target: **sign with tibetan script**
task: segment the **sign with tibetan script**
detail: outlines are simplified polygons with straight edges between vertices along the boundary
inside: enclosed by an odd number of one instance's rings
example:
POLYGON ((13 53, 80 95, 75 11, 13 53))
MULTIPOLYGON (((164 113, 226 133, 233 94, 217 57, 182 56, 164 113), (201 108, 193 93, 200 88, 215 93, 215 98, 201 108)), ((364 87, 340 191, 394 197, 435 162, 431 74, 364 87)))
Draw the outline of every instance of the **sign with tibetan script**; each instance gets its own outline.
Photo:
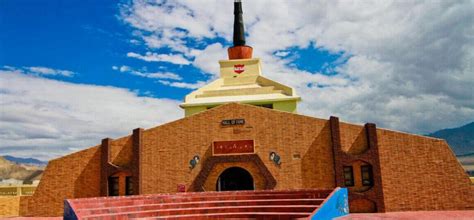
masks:
POLYGON ((213 155, 227 155, 246 154, 253 154, 254 152, 254 141, 252 140, 236 140, 232 141, 217 141, 213 142, 213 155))
POLYGON ((225 126, 234 125, 241 125, 245 124, 245 119, 229 119, 227 120, 223 120, 221 121, 221 125, 225 126))
POLYGON ((234 65, 234 72, 238 74, 239 74, 245 71, 245 65, 243 64, 238 64, 234 65))

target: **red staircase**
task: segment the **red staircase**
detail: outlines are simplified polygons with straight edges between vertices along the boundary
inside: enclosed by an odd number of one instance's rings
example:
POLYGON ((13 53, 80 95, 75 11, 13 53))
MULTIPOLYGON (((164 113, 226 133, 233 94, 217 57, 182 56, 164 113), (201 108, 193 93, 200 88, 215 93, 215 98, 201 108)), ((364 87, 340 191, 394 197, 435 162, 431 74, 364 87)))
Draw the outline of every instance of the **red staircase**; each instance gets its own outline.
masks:
POLYGON ((333 190, 319 189, 305 189, 303 190, 289 190, 237 191, 165 194, 144 195, 121 197, 107 197, 76 199, 66 200, 64 219, 181 219, 236 218, 271 219, 285 219, 306 218, 321 205, 322 202, 330 195, 333 190))

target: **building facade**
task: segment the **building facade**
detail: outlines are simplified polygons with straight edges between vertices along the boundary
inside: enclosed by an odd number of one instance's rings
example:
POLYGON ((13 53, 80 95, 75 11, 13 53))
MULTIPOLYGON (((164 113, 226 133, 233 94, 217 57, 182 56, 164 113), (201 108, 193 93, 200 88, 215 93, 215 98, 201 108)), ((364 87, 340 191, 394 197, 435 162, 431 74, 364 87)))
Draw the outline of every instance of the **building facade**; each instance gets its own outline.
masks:
POLYGON ((43 178, 33 196, 21 198, 21 214, 27 216, 59 216, 63 212, 63 199, 115 195, 169 193, 184 191, 215 191, 226 184, 226 170, 233 169, 232 175, 237 176, 246 183, 228 183, 225 187, 245 187, 249 178, 253 189, 284 189, 349 187, 351 212, 371 212, 419 210, 458 210, 474 208, 474 188, 465 172, 444 140, 376 128, 374 124, 356 125, 340 122, 334 117, 326 120, 250 105, 233 103, 224 105, 166 124, 146 130, 136 129, 128 136, 116 139, 104 139, 100 145, 50 161, 44 173, 43 178), (227 120, 240 120, 239 123, 229 124, 227 120), (243 169, 251 178, 241 173, 243 169), (281 159, 276 163, 275 154, 281 159))
POLYGON ((296 114, 297 103, 300 99, 292 88, 266 78, 262 76, 260 60, 252 58, 252 47, 245 46, 240 1, 235 2, 234 46, 229 49, 229 60, 221 61, 221 77, 210 84, 188 95, 182 105, 187 117, 149 129, 136 128, 130 135, 115 139, 106 138, 96 146, 50 161, 33 196, 20 198, 20 214, 24 216, 62 216, 64 199, 75 198, 209 191, 281 189, 333 189, 340 186, 349 188, 350 212, 382 212, 428 210, 457 210, 474 209, 474 186, 451 150, 444 140, 378 128, 373 124, 358 125, 341 122, 335 117, 320 119, 296 114))

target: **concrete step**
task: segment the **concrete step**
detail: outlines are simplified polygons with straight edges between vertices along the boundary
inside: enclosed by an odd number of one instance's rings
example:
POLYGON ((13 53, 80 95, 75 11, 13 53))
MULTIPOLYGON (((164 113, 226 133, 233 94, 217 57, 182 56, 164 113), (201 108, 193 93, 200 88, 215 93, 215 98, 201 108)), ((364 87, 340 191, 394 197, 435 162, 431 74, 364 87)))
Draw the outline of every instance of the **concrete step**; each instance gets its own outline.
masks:
POLYGON ((123 206, 140 205, 149 204, 172 203, 188 202, 203 201, 217 201, 240 200, 257 200, 280 199, 308 199, 317 198, 322 199, 327 197, 326 193, 318 193, 305 192, 304 193, 300 193, 272 194, 236 194, 218 195, 214 194, 208 195, 183 196, 178 194, 171 196, 152 197, 137 199, 128 199, 127 197, 123 197, 116 199, 105 200, 96 202, 86 202, 82 203, 80 202, 76 204, 76 208, 80 209, 84 209, 102 207, 116 207, 123 206))
POLYGON ((73 213, 80 219, 129 219, 133 218, 142 219, 159 219, 163 218, 172 219, 227 219, 231 218, 248 219, 288 219, 303 218, 308 216, 321 205, 324 200, 331 194, 332 190, 326 189, 304 189, 302 190, 282 190, 240 191, 218 192, 198 192, 167 194, 143 195, 133 196, 111 197, 76 199, 67 200, 68 207, 70 207, 66 213, 73 213))
MULTIPOLYGON (((230 206, 244 206, 267 205, 277 205, 281 206, 288 205, 303 205, 316 206, 320 205, 323 201, 323 199, 269 199, 267 200, 240 200, 218 201, 198 201, 194 202, 174 203, 147 204, 143 205, 136 205, 115 207, 113 212, 127 212, 141 210, 141 211, 152 210, 172 209, 183 208, 213 207, 230 206)), ((110 213, 110 207, 103 207, 101 208, 97 208, 83 209, 77 212, 85 216, 89 215, 100 214, 105 214, 110 213)))
POLYGON ((192 220, 197 219, 195 220, 206 219, 237 219, 241 220, 243 219, 247 219, 278 220, 289 220, 291 219, 306 218, 312 213, 308 213, 304 212, 302 213, 290 212, 243 212, 239 213, 216 213, 198 214, 182 215, 178 215, 162 217, 157 217, 135 218, 131 218, 129 219, 146 220, 158 219, 181 220, 192 220))
POLYGON ((144 210, 140 210, 124 212, 115 212, 115 210, 109 210, 110 212, 105 214, 85 215, 82 219, 103 219, 109 216, 113 216, 116 218, 133 218, 156 217, 174 216, 183 215, 209 214, 212 213, 253 213, 257 212, 262 213, 270 213, 274 212, 283 213, 310 213, 318 207, 314 205, 262 205, 258 206, 233 206, 211 207, 180 208, 176 209, 144 210))
POLYGON ((118 199, 126 198, 130 200, 136 200, 159 197, 174 196, 181 196, 185 197, 213 195, 225 195, 240 194, 238 195, 249 194, 253 195, 262 194, 274 194, 303 193, 308 192, 321 194, 323 198, 330 194, 333 191, 329 189, 294 189, 290 190, 258 190, 228 191, 216 192, 218 191, 206 192, 195 192, 173 193, 147 194, 143 195, 122 196, 108 197, 97 197, 74 199, 70 199, 70 201, 78 201, 82 203, 92 202, 107 201, 111 200, 118 199))

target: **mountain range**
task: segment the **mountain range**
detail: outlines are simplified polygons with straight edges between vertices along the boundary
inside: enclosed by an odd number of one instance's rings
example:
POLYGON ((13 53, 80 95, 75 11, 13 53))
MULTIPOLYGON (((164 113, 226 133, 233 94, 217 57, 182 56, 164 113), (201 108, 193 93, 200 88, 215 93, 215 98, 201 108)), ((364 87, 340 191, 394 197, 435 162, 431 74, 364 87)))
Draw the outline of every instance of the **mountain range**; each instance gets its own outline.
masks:
POLYGON ((463 126, 457 128, 443 129, 432 133, 427 135, 428 136, 445 139, 451 147, 455 154, 459 156, 469 154, 474 154, 474 121, 463 126))
POLYGON ((428 136, 444 139, 448 142, 453 151, 457 156, 458 161, 463 165, 464 169, 468 172, 470 176, 474 176, 474 121, 463 126, 457 128, 443 129, 432 133, 427 135, 428 136))
POLYGON ((47 165, 47 162, 43 161, 33 158, 24 158, 16 157, 8 155, 4 155, 3 158, 9 161, 13 162, 17 164, 22 164, 38 166, 42 167, 47 165))
POLYGON ((43 169, 44 169, 44 166, 38 166, 30 164, 22 164, 10 161, 5 158, 1 156, 0 157, 0 185, 4 184, 4 181, 8 181, 6 183, 17 183, 23 182, 23 180, 34 178, 40 174, 41 174, 43 169))

